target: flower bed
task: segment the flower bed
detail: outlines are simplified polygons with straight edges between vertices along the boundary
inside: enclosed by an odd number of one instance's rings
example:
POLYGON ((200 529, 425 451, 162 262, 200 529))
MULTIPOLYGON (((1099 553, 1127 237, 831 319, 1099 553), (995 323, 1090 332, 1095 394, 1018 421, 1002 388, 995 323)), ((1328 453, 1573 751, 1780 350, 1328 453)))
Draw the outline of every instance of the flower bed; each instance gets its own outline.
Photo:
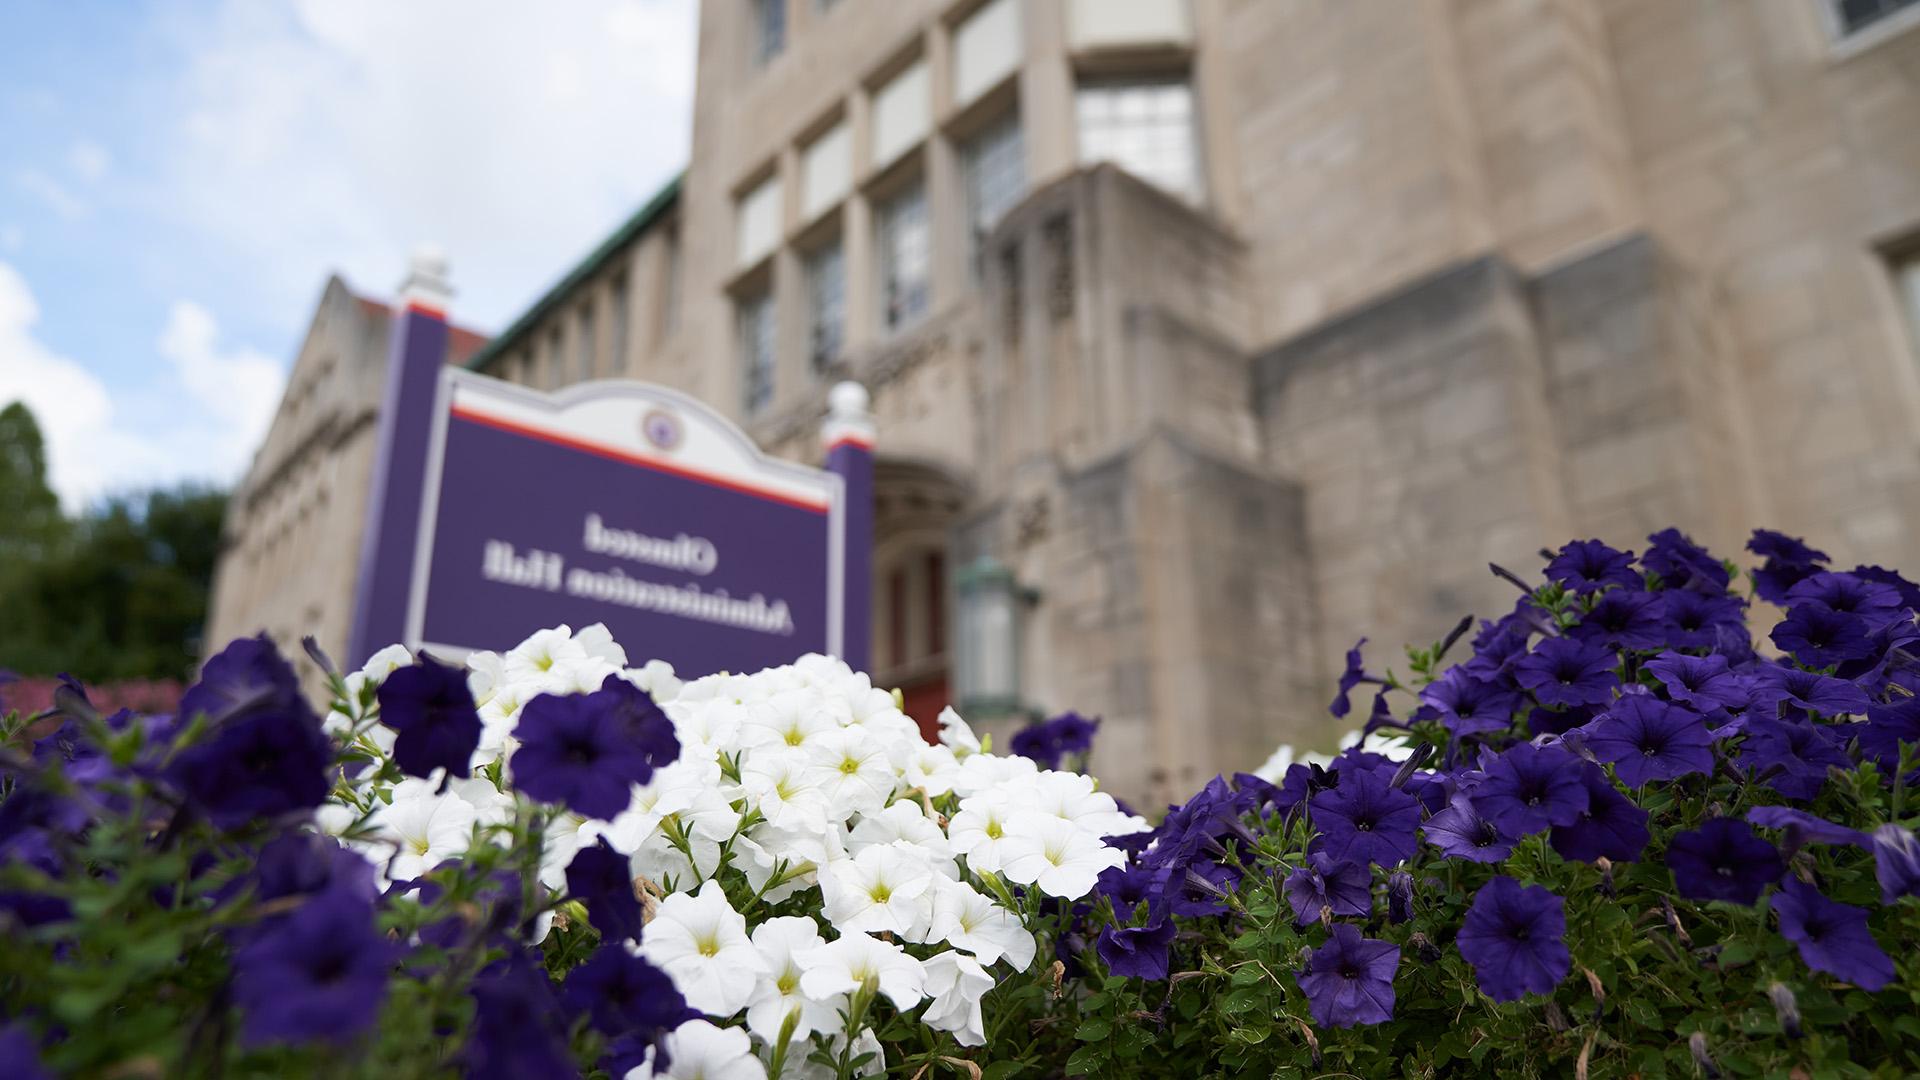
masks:
POLYGON ((1908 793, 1920 776, 1917 587, 1877 567, 1833 573, 1820 553, 1779 534, 1755 533, 1752 583, 1669 529, 1636 558, 1592 541, 1570 543, 1518 589, 1513 611, 1409 654, 1403 671, 1370 670, 1355 647, 1332 712, 1373 691, 1360 742, 1336 756, 1217 779, 1151 826, 1081 773, 1098 723, 1069 714, 1023 732, 1001 757, 950 712, 927 744, 891 694, 830 658, 683 683, 660 663, 634 668, 601 628, 544 630, 505 655, 477 654, 458 668, 392 648, 343 678, 324 717, 301 700, 290 668, 264 639, 238 641, 210 662, 174 717, 104 716, 63 690, 59 729, 25 748, 30 717, 11 717, 0 839, 0 1062, 41 1062, 44 1074, 721 1077, 1355 1075, 1903 1076, 1920 1070, 1920 855, 1908 793), (1754 598, 1786 609, 1766 637, 1780 661, 1757 655, 1747 626, 1754 598))

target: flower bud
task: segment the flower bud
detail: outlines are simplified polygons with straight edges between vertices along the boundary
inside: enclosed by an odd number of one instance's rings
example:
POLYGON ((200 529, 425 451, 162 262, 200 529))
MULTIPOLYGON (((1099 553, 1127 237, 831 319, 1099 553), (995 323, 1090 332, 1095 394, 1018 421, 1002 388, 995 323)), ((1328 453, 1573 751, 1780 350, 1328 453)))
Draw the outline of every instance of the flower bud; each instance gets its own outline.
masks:
POLYGON ((1690 1052, 1703 1075, 1710 1080, 1717 1080, 1722 1074, 1708 1052, 1708 1042, 1704 1032, 1696 1031, 1690 1035, 1688 1042, 1690 1052))
POLYGON ((1785 983, 1775 982, 1769 986, 1767 994, 1775 1009, 1782 1031, 1790 1038, 1798 1038, 1802 1035, 1801 1018, 1795 995, 1785 983))
POLYGON ((1414 750, 1412 754, 1402 762, 1390 782, 1389 787, 1397 789, 1402 788, 1416 771, 1434 754, 1436 748, 1430 743, 1424 743, 1414 750))
POLYGON ((1414 882, 1411 874, 1404 870, 1397 870, 1388 878, 1387 891, 1389 901, 1388 916, 1390 922, 1397 925, 1409 921, 1413 916, 1413 904, 1414 882))

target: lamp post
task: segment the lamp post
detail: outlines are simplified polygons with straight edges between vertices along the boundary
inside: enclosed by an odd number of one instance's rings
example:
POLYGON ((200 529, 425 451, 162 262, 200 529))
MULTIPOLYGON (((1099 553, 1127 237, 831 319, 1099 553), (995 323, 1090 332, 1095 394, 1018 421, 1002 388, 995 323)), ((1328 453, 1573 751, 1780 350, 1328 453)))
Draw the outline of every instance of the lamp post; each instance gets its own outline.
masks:
POLYGON ((959 634, 959 653, 956 666, 957 697, 961 713, 971 718, 989 719, 1023 715, 1020 679, 1020 607, 1037 599, 1035 592, 1021 587, 1010 569, 992 557, 984 554, 959 571, 957 582, 959 634))

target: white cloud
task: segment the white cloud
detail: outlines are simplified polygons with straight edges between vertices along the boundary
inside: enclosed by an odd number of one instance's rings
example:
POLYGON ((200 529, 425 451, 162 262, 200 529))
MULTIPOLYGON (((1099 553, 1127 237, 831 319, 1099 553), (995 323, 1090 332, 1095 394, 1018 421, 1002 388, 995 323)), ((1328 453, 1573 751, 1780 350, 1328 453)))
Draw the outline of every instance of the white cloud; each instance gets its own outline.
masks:
POLYGON ((69 151, 68 162, 73 172, 87 183, 97 183, 105 177, 113 160, 107 148, 95 141, 83 138, 75 142, 69 151))
POLYGON ((16 186, 21 190, 38 198, 59 216, 69 220, 85 217, 89 209, 86 202, 48 175, 36 169, 25 169, 16 174, 16 186))
POLYGON ((190 302, 176 302, 155 346, 171 365, 157 395, 171 404, 164 416, 141 415, 124 407, 107 385, 78 361, 55 352, 37 337, 39 307, 27 282, 12 266, 0 261, 0 405, 22 399, 32 409, 48 441, 49 481, 71 511, 103 495, 188 479, 230 483, 238 478, 276 408, 283 380, 278 363, 252 350, 222 347, 218 327, 206 309, 190 302))
POLYGON ((152 460, 152 447, 116 429, 113 405, 104 383, 78 363, 51 350, 35 337, 40 308, 25 280, 9 265, 0 261, 0 405, 23 400, 36 416, 47 442, 50 482, 71 510, 107 488, 127 461, 152 460))
POLYGON ((284 383, 281 365, 267 355, 243 347, 221 350, 217 323, 210 311, 191 301, 176 301, 156 344, 162 356, 170 361, 183 388, 202 409, 219 422, 208 431, 208 446, 202 451, 223 464, 226 472, 235 476, 264 436, 278 403, 284 383))
POLYGON ((433 241, 450 254, 458 318, 497 329, 685 162, 695 53, 693 0, 583 0, 558 8, 509 0, 301 0, 292 7, 229 0, 211 20, 178 33, 192 55, 172 111, 182 119, 167 157, 173 169, 154 199, 234 264, 247 266, 258 302, 302 320, 327 269, 338 268, 359 287, 383 292, 400 279, 409 249, 433 241))

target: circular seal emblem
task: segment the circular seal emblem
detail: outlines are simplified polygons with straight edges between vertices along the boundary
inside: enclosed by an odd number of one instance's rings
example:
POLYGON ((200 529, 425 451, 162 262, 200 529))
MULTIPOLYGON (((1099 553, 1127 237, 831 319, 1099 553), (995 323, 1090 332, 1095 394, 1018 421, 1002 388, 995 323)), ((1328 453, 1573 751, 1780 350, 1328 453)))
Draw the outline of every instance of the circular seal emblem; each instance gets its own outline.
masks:
POLYGON ((678 418, 666 410, 657 408, 648 411, 641 419, 641 431, 650 444, 661 450, 672 450, 680 443, 682 436, 682 428, 678 418))

